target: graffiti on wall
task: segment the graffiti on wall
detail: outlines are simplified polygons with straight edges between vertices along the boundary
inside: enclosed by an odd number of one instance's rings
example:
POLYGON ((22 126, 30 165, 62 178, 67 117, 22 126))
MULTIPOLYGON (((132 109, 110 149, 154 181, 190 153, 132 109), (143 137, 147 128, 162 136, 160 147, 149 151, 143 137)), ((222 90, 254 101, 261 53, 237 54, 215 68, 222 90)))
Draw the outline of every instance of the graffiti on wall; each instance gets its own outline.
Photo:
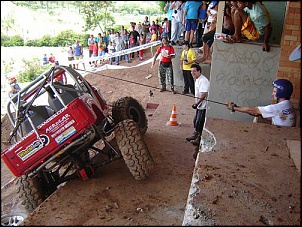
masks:
MULTIPOLYGON (((272 87, 272 83, 276 77, 279 63, 280 48, 274 48, 269 52, 263 52, 260 43, 259 45, 244 43, 226 44, 221 41, 215 42, 212 57, 212 61, 210 81, 211 83, 210 87, 209 98, 221 102, 232 101, 239 105, 252 106, 269 104, 271 99, 272 87)), ((217 110, 213 104, 210 108, 217 110)))

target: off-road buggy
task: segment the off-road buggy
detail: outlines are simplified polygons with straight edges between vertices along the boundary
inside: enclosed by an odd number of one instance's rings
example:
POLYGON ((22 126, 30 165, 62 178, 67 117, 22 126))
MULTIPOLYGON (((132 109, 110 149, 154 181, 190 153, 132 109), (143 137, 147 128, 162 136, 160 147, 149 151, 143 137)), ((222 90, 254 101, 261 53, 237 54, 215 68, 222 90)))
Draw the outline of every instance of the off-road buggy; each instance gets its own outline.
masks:
POLYGON ((70 67, 58 65, 43 73, 8 101, 7 108, 7 113, 10 121, 13 126, 13 130, 7 142, 10 146, 1 153, 1 157, 10 170, 17 178, 16 183, 19 197, 28 212, 31 212, 51 194, 56 190, 59 185, 71 179, 79 177, 85 180, 93 177, 97 168, 119 159, 123 158, 133 177, 138 180, 143 179, 150 175, 154 166, 154 161, 144 141, 143 136, 147 130, 148 124, 144 108, 137 100, 131 97, 121 97, 111 105, 107 104, 99 90, 93 86, 79 73, 70 67))

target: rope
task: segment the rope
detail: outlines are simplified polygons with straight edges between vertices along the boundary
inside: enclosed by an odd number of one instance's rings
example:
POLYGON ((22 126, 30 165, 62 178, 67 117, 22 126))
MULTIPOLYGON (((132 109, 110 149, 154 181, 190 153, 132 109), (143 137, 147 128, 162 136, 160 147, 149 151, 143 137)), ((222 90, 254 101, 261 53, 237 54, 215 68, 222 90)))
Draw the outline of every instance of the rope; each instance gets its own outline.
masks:
MULTIPOLYGON (((106 77, 117 80, 130 83, 138 85, 143 86, 150 88, 157 89, 159 90, 159 88, 152 86, 140 83, 127 80, 114 77, 109 76, 102 74, 101 74, 97 72, 90 72, 93 74, 102 75, 100 76, 106 77)), ((226 103, 219 102, 217 101, 206 99, 205 100, 207 101, 223 105, 226 105, 226 103)), ((89 72, 91 71, 80 70, 85 72, 89 72)), ((190 97, 192 96, 190 96, 185 94, 185 96, 190 97)), ((192 98, 198 98, 194 96, 193 96, 192 98)), ((175 95, 181 95, 179 94, 175 93, 177 94, 175 95)))

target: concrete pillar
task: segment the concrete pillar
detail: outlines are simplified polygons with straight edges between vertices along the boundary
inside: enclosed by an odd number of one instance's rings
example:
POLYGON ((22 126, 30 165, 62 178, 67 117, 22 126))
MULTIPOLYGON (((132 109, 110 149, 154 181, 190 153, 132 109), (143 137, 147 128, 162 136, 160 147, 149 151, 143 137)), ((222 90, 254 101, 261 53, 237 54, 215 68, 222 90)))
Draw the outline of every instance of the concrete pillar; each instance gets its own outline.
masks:
POLYGON ((201 72, 209 81, 210 79, 211 65, 207 64, 198 64, 200 65, 202 70, 201 72))
MULTIPOLYGON (((173 61, 173 66, 174 80, 174 84, 175 86, 183 88, 184 86, 184 82, 183 77, 182 70, 180 70, 180 57, 183 49, 182 46, 175 45, 173 47, 175 51, 176 56, 175 57, 172 61, 173 61)), ((183 90, 182 88, 181 92, 183 90)))
MULTIPOLYGON (((183 49, 182 46, 173 46, 176 54, 175 58, 172 60, 173 62, 174 83, 175 86, 180 87, 181 92, 182 91, 184 86, 184 82, 183 77, 182 70, 180 70, 180 57, 183 49)), ((201 63, 200 65, 202 69, 202 74, 208 78, 210 81, 210 77, 211 65, 207 64, 203 64, 201 63)), ((197 49, 193 49, 195 50, 196 53, 197 51, 197 49)))

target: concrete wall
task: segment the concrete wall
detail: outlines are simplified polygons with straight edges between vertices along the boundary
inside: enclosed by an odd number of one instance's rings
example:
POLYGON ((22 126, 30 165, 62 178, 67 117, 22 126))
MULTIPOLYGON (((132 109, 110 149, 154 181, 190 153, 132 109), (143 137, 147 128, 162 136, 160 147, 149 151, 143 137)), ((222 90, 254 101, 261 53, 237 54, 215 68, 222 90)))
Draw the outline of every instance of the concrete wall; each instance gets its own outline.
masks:
MULTIPOLYGON (((271 52, 262 52, 262 44, 248 43, 242 43, 228 44, 221 41, 223 40, 215 40, 213 44, 212 62, 210 80, 210 88, 208 100, 224 103, 231 101, 235 103, 239 106, 253 106, 266 105, 271 103, 272 86, 272 82, 276 79, 279 65, 279 60, 281 51, 279 46, 271 46, 271 52)), ((207 112, 207 117, 209 117, 240 121, 252 121, 253 117, 247 114, 237 112, 232 113, 223 105, 212 102, 209 102, 209 108, 207 112)))
MULTIPOLYGON (((172 60, 173 62, 174 83, 175 86, 184 87, 184 82, 183 77, 182 70, 180 70, 180 57, 183 49, 182 46, 173 46, 176 54, 175 58, 172 60)), ((210 69, 211 69, 210 65, 206 64, 200 64, 202 69, 202 74, 208 78, 209 80, 210 76, 210 69)), ((198 48, 193 48, 193 50, 197 53, 198 48)), ((198 57, 197 55, 197 58, 200 58, 200 56, 198 57)))

